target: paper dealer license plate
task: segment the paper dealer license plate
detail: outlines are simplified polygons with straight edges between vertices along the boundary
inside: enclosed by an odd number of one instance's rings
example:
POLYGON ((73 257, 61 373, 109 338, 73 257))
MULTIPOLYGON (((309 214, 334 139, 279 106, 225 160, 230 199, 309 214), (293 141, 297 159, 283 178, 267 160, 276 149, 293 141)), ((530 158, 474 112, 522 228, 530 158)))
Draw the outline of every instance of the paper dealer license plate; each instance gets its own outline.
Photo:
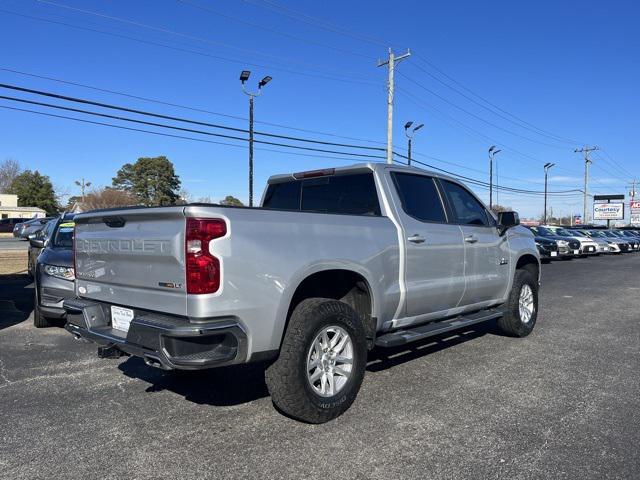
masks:
POLYGON ((125 332, 128 332, 130 324, 134 317, 134 313, 131 309, 115 306, 111 306, 111 312, 112 328, 118 330, 125 332))

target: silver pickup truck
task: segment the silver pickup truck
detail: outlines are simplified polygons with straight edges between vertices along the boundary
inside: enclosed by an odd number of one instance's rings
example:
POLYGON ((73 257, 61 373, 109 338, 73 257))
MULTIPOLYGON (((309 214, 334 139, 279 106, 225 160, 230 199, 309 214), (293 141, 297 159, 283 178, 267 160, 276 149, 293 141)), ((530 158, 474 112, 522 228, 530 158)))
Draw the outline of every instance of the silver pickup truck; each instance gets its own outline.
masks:
POLYGON ((165 369, 197 369, 260 361, 268 362, 265 379, 275 405, 288 416, 319 424, 337 417, 352 405, 362 382, 369 348, 397 346, 492 319, 509 336, 524 337, 532 331, 537 315, 540 260, 531 232, 520 226, 516 212, 504 212, 497 219, 469 189, 453 178, 413 168, 379 164, 360 164, 347 167, 270 177, 260 208, 228 207, 200 204, 181 206, 94 211, 76 216, 75 258, 77 298, 65 301, 68 321, 66 327, 74 336, 95 341, 103 355, 140 355, 149 365, 165 369))

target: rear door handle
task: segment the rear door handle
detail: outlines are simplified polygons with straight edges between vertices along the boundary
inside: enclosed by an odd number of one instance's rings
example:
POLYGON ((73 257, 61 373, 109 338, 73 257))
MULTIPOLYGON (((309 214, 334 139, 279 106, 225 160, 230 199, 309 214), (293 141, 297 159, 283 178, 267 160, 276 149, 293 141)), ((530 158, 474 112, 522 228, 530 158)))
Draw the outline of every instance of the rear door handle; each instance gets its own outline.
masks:
POLYGON ((464 240, 468 243, 475 243, 479 240, 473 235, 467 235, 469 236, 465 236, 464 240))
POLYGON ((407 238, 408 241, 413 243, 420 244, 425 242, 425 238, 417 234, 415 234, 407 238))

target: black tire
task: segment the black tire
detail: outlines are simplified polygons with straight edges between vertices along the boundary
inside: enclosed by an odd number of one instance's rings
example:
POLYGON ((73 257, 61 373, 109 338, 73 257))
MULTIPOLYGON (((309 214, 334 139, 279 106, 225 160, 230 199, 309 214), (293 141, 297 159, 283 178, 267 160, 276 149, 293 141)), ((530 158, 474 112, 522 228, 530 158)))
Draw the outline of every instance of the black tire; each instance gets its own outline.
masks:
POLYGON ((367 355, 367 344, 366 333, 362 322, 357 314, 349 305, 336 300, 321 298, 312 298, 301 301, 294 309, 284 336, 278 359, 265 372, 266 382, 274 404, 279 410, 291 417, 305 422, 318 424, 332 420, 346 411, 354 401, 361 386, 365 371, 367 355), (307 356, 316 337, 326 328, 332 326, 337 326, 346 331, 351 340, 353 355, 352 370, 344 386, 333 396, 324 397, 315 392, 308 378, 307 369, 307 356))
POLYGON ((41 313, 39 305, 39 300, 37 292, 37 286, 34 286, 35 294, 33 315, 34 323, 35 328, 46 328, 52 326, 52 321, 41 313))
POLYGON ((518 269, 515 273, 513 284, 506 306, 506 312, 497 322, 498 326, 502 332, 510 336, 519 337, 524 337, 530 334, 534 327, 537 319, 538 309, 538 284, 537 280, 531 272, 523 269, 518 269), (533 312, 530 318, 527 322, 523 321, 520 314, 519 304, 521 292, 525 285, 528 285, 531 290, 533 298, 533 312))

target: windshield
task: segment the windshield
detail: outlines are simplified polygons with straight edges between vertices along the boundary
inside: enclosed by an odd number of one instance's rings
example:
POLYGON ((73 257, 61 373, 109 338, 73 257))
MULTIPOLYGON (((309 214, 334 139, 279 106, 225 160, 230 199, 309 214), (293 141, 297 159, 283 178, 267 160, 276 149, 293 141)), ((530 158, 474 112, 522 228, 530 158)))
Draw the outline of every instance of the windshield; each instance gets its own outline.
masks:
POLYGON ((75 226, 75 222, 65 222, 60 224, 54 234, 52 245, 55 248, 69 248, 69 249, 73 247, 73 241, 75 226))
POLYGON ((556 234, 567 237, 571 236, 575 236, 572 233, 565 229, 559 228, 555 230, 556 234))
POLYGON ((590 231, 588 232, 589 236, 599 238, 605 238, 606 236, 603 232, 597 231, 590 231))
POLYGON ((544 227, 536 227, 537 231, 536 233, 537 233, 542 236, 550 236, 548 235, 554 236, 555 234, 551 231, 548 229, 544 227))

